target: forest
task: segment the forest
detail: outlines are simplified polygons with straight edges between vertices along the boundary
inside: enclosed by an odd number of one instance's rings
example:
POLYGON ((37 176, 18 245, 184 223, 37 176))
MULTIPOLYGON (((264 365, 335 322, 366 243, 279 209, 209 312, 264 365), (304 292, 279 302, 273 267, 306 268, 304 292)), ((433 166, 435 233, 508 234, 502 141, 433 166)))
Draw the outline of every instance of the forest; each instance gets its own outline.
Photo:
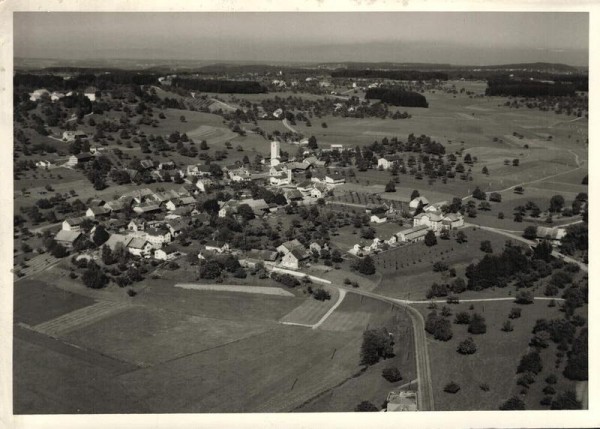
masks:
POLYGON ((401 88, 394 87, 392 88, 369 88, 366 93, 365 98, 368 99, 378 99, 382 102, 396 106, 413 107, 421 107, 428 108, 428 103, 424 95, 414 92, 405 90, 401 88))

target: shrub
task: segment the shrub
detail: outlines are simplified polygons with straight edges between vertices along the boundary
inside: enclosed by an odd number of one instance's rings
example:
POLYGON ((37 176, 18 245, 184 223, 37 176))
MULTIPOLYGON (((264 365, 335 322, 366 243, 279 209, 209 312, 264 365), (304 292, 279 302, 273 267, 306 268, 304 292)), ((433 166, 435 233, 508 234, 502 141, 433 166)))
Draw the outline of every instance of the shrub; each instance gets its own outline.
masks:
POLYGON ((541 358, 539 352, 535 351, 526 354, 522 357, 517 369, 517 373, 521 373, 530 372, 534 374, 538 374, 543 369, 541 358))
POLYGON ((471 317, 469 313, 462 311, 464 312, 460 312, 455 315, 454 323, 457 324, 469 324, 471 319, 471 317))
POLYGON ((519 398, 517 396, 513 396, 500 405, 499 409, 502 410, 525 410, 525 405, 523 401, 519 398))
POLYGON ((488 384, 487 383, 483 383, 479 385, 479 387, 482 391, 487 392, 491 389, 490 388, 488 384))
POLYGON ((518 292, 515 298, 515 303, 523 305, 533 304, 533 295, 531 292, 527 291, 521 291, 519 292, 518 292))
POLYGON ((450 393, 453 394, 457 393, 460 389, 460 387, 457 383, 453 382, 449 382, 444 388, 444 392, 450 393))
POLYGON ((535 382, 535 376, 532 372, 527 372, 523 374, 517 379, 517 385, 525 387, 528 387, 535 382))
POLYGON ((330 300, 331 296, 329 292, 322 288, 317 288, 313 293, 313 297, 317 300, 321 301, 330 300))
POLYGON ((127 294, 131 297, 133 297, 137 295, 137 292, 136 291, 132 289, 128 289, 127 292, 127 294))
POLYGON ((550 385, 555 384, 557 383, 557 379, 556 375, 552 374, 550 374, 550 375, 546 377, 545 382, 550 385))
POLYGON ((515 308, 512 308, 508 316, 510 318, 508 319, 513 319, 520 318, 522 309, 514 307, 515 308))
POLYGON ((469 337, 465 340, 459 343, 458 347, 457 348, 457 352, 461 354, 466 355, 474 354, 477 350, 476 344, 475 343, 473 339, 469 337))
POLYGON ((570 409, 574 410, 577 409, 581 409, 581 402, 577 401, 575 392, 571 391, 566 391, 557 397, 551 404, 551 409, 556 410, 566 409, 570 409))
POLYGON ((427 320, 425 326, 425 330, 429 333, 434 336, 435 339, 442 341, 447 341, 451 339, 453 335, 450 322, 443 317, 438 315, 435 310, 428 315, 427 320))
POLYGON ((503 325, 501 330, 505 332, 512 332, 514 328, 513 327, 512 323, 508 320, 506 321, 505 321, 503 325))
POLYGON ((382 370, 382 376, 388 381, 393 383, 402 380, 402 377, 400 372, 398 368, 396 367, 390 367, 382 370))
POLYGON ((546 386, 543 390, 543 393, 546 395, 552 395, 556 393, 556 391, 554 387, 550 386, 546 386))
POLYGON ((370 402, 368 401, 363 401, 357 405, 354 409, 354 411, 359 412, 375 412, 379 411, 377 407, 370 402))

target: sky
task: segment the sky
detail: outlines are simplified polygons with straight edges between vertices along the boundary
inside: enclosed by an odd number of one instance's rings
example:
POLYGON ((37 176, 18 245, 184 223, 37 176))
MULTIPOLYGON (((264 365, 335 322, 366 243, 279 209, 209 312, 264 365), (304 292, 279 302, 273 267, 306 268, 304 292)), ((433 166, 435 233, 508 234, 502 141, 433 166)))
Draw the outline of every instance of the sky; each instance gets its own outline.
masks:
POLYGON ((16 12, 14 16, 14 56, 22 58, 84 59, 133 59, 227 61, 318 62, 372 61, 446 63, 460 65, 483 65, 543 61, 587 67, 588 57, 589 17, 587 13, 491 12, 255 12, 216 13, 198 12, 175 13, 159 12, 148 13, 131 12, 16 12))

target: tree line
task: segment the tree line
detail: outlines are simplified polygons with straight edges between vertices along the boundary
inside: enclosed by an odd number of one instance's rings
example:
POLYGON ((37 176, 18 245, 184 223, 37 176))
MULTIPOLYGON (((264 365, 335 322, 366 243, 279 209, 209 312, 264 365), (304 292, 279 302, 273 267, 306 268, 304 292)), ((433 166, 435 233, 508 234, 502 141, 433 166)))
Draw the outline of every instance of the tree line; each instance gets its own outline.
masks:
POLYGON ((395 80, 426 81, 424 80, 448 80, 448 74, 443 72, 433 71, 405 70, 382 70, 362 69, 358 70, 346 69, 332 71, 330 75, 334 78, 379 78, 395 80))
POLYGON ((395 88, 369 88, 366 93, 365 98, 368 99, 378 99, 382 102, 397 106, 412 107, 421 107, 428 108, 428 103, 425 96, 416 92, 408 91, 397 87, 395 88))

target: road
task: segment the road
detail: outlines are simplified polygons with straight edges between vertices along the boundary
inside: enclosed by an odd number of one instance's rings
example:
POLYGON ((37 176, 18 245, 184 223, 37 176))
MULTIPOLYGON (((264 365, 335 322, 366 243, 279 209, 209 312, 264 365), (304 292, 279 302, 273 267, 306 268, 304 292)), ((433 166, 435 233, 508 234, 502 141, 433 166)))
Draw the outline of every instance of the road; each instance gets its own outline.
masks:
POLYGON ((283 125, 289 130, 294 133, 299 134, 300 134, 297 130, 292 127, 288 122, 287 119, 283 119, 282 122, 283 125))
POLYGON ((419 381, 418 396, 418 409, 421 411, 432 411, 435 409, 434 404, 432 382, 425 328, 425 322, 423 316, 419 311, 407 304, 407 301, 387 297, 370 292, 354 289, 347 289, 345 287, 334 285, 340 289, 344 289, 349 293, 353 293, 379 300, 403 307, 410 316, 413 326, 417 368, 417 377, 419 381))

